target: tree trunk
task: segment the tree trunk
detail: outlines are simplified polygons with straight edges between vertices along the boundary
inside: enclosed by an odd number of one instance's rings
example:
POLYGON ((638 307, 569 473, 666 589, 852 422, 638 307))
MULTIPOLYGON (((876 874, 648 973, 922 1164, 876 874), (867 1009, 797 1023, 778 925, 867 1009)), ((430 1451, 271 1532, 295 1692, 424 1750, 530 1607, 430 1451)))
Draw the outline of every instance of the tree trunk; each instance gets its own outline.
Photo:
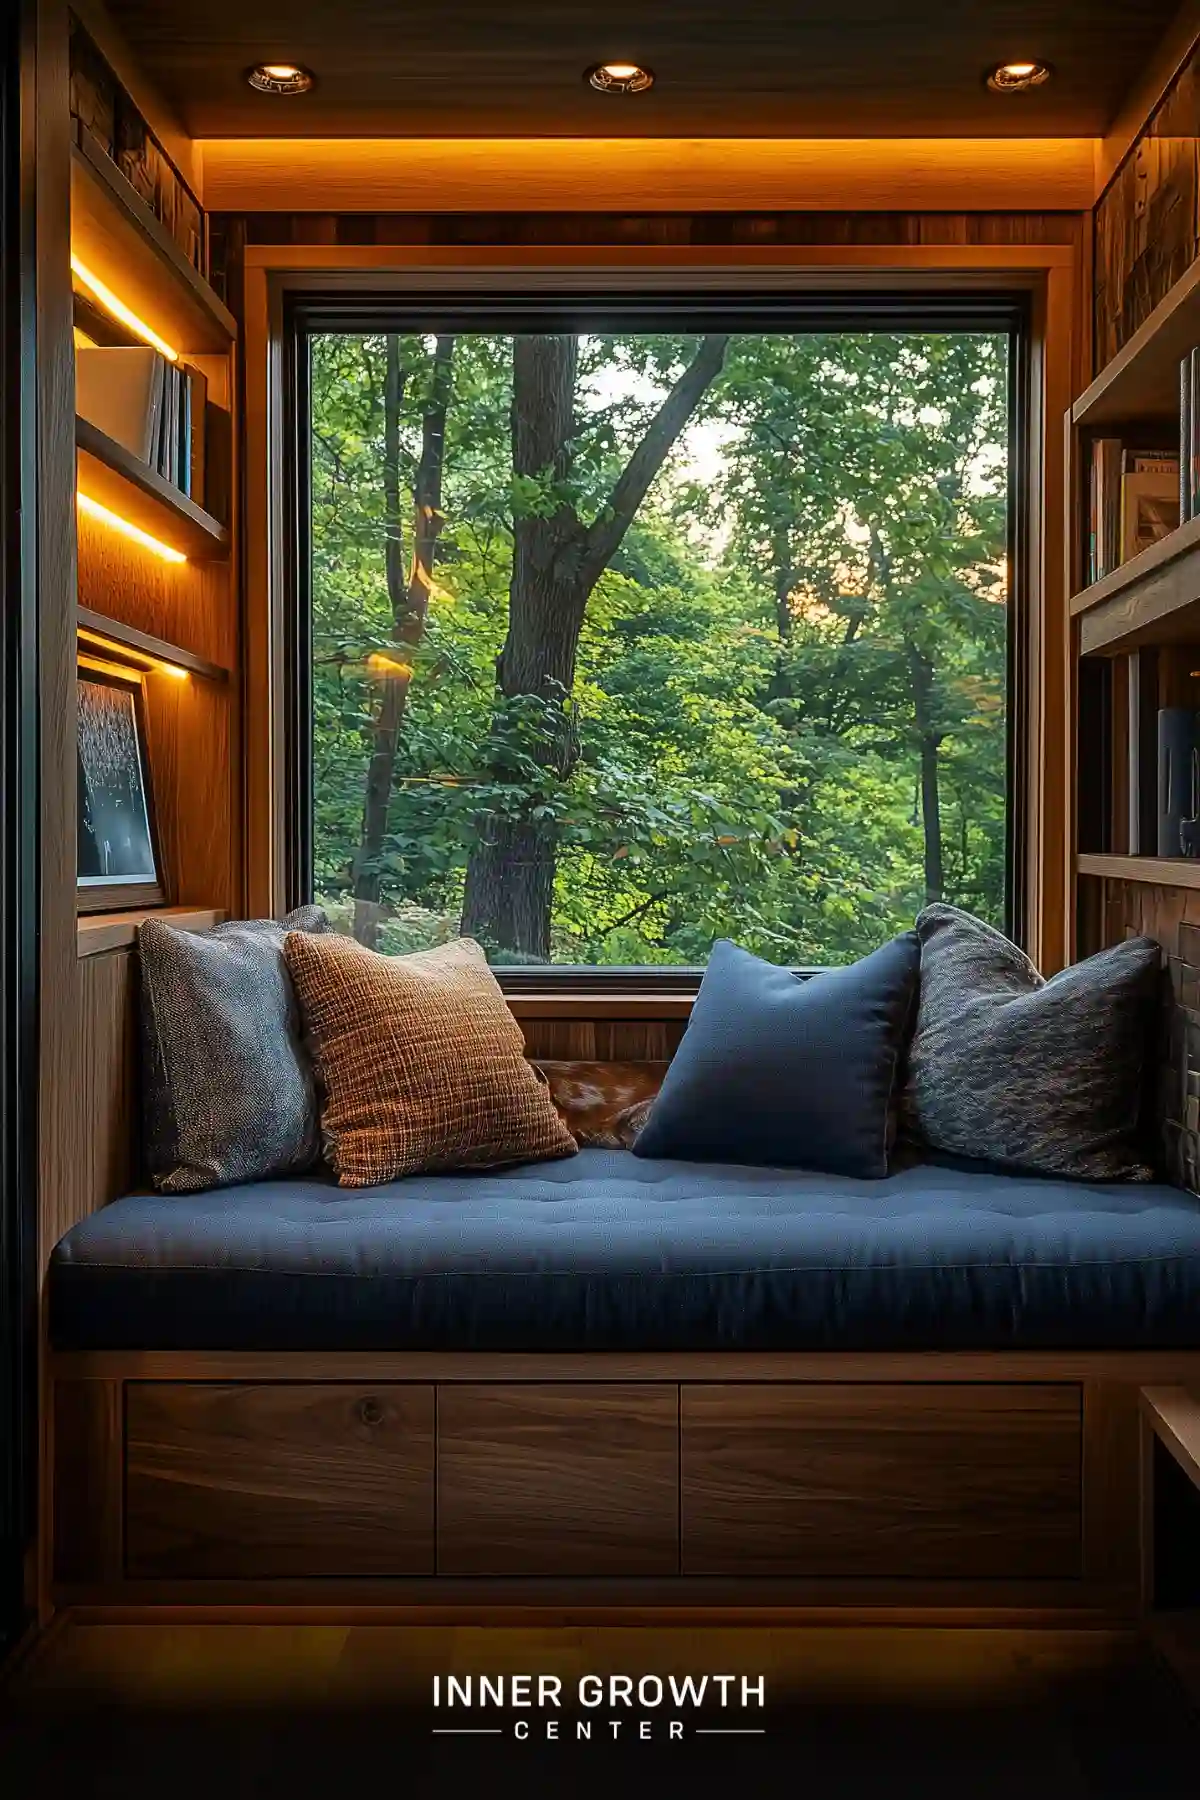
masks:
MULTIPOLYGON (((498 707, 494 728, 502 735, 506 728, 505 703, 526 695, 538 698, 546 708, 539 760, 557 782, 570 775, 578 753, 575 727, 566 706, 573 687, 579 639, 590 594, 619 547, 642 500, 699 401, 723 364, 728 337, 710 334, 660 406, 592 525, 585 528, 566 497, 549 515, 515 517, 508 632, 497 666, 498 707)), ((478 938, 488 950, 528 962, 548 962, 557 841, 553 820, 534 820, 527 809, 482 815, 467 872, 460 932, 478 938)), ((514 342, 512 433, 514 474, 564 484, 572 473, 578 340, 573 335, 518 336, 514 342)))
MULTIPOLYGON (((436 338, 429 394, 422 428, 422 447, 413 488, 413 552, 407 579, 404 574, 399 471, 400 415, 407 372, 401 369, 398 337, 389 333, 386 352, 384 490, 385 568, 393 619, 393 641, 400 650, 410 652, 418 646, 424 633, 438 535, 442 524, 441 506, 446 416, 450 397, 455 341, 453 335, 436 338)), ((382 885, 379 863, 386 837, 398 743, 412 674, 406 655, 399 655, 378 671, 383 686, 372 734, 372 752, 367 772, 361 840, 354 866, 354 936, 372 949, 377 943, 382 885)))
MULTIPOLYGON (((574 573, 563 571, 564 555, 581 528, 573 507, 565 500, 549 517, 523 513, 514 519, 508 633, 497 663, 497 690, 500 703, 525 695, 537 696, 546 704, 546 731, 540 759, 561 778, 570 772, 576 753, 575 736, 562 704, 572 687, 585 598, 574 573)), ((479 938, 490 951, 501 950, 531 961, 549 961, 555 840, 547 822, 492 812, 480 817, 478 840, 468 863, 461 932, 479 938)), ((573 335, 519 336, 514 343, 512 451, 513 475, 564 482, 571 470, 578 341, 573 335)), ((505 722, 501 703, 493 729, 503 734, 505 722)))
POLYGON ((907 647, 911 675, 915 722, 920 756, 921 790, 924 854, 925 904, 930 904, 943 898, 944 880, 938 764, 941 735, 935 728, 933 718, 933 665, 911 641, 907 647))

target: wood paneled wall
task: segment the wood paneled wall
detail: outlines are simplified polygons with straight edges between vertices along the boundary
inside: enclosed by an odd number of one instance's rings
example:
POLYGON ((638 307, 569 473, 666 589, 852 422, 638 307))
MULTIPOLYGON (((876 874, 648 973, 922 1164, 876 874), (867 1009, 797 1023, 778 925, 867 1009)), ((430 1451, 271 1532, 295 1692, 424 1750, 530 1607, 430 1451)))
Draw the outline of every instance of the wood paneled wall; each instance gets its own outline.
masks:
POLYGON ((1095 331, 1097 367, 1102 367, 1127 340, 1195 260, 1200 244, 1200 43, 1167 89, 1152 117, 1121 164, 1095 210, 1095 331))
POLYGON ((168 899, 173 904, 194 904, 237 912, 240 898, 240 780, 232 752, 237 710, 237 634, 236 595, 228 563, 166 564, 81 515, 78 534, 78 589, 80 605, 186 649, 231 673, 224 683, 193 674, 182 679, 160 670, 150 670, 145 678, 147 747, 168 899))
POLYGON ((1090 236, 1086 214, 1066 212, 986 213, 823 212, 798 210, 784 212, 694 213, 537 212, 533 213, 285 213, 213 214, 210 219, 211 279, 239 317, 241 253, 247 245, 375 245, 480 246, 611 245, 615 246, 978 245, 1062 244, 1075 247, 1084 256, 1090 236))
POLYGON ((1200 1193, 1200 890, 1081 876, 1079 883, 1080 917, 1079 952, 1082 957, 1134 936, 1150 936, 1163 947, 1165 959, 1161 1025, 1146 1100, 1160 1138, 1164 1168, 1172 1181, 1200 1193))

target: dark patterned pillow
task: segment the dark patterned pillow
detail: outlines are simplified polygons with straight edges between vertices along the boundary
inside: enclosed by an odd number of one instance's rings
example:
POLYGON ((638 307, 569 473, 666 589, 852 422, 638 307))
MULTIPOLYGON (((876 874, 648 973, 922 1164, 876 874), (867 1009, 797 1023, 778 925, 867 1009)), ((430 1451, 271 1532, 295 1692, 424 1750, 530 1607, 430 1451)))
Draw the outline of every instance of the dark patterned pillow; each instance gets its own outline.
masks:
POLYGON ((139 927, 144 1162, 155 1187, 166 1192, 183 1193, 310 1169, 320 1157, 319 1110, 310 1060, 302 1040, 299 1012, 283 955, 283 941, 288 930, 316 933, 329 929, 322 909, 304 906, 283 920, 228 921, 202 933, 180 930, 152 917, 139 927))
POLYGON ((1062 971, 1047 982, 1019 949, 993 927, 946 904, 930 905, 916 921, 921 945, 920 997, 915 1034, 909 1051, 905 1119, 926 1147, 1030 1173, 1096 1180, 1150 1180, 1154 1176, 1142 1138, 1146 1067, 1160 977, 1161 951, 1153 939, 1132 938, 1062 971))
POLYGON ((555 1108, 581 1147, 631 1148, 647 1118, 669 1065, 666 1061, 628 1062, 599 1062, 538 1059, 533 1066, 547 1079, 555 1108))

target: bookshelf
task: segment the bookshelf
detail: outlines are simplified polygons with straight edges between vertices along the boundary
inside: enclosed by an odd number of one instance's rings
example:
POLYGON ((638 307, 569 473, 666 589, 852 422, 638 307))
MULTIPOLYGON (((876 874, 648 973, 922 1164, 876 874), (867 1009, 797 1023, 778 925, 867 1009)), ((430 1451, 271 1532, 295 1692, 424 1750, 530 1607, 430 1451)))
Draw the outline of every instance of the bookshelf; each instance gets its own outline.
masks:
POLYGON ((229 530, 159 473, 81 416, 76 417, 77 465, 80 491, 184 556, 199 560, 229 555, 229 530))
POLYGON ((229 670, 167 640, 136 629, 80 605, 77 610, 77 631, 80 641, 102 651, 107 650, 149 666, 165 664, 172 668, 181 669, 211 681, 226 682, 230 677, 229 670))
POLYGON ((238 331, 234 317, 102 146, 77 126, 71 150, 71 266, 78 324, 94 343, 148 347, 204 374, 207 485, 193 497, 122 443, 80 414, 76 418, 78 591, 76 622, 80 655, 135 672, 143 692, 145 751, 158 834, 164 905, 79 917, 76 952, 95 969, 104 956, 127 951, 149 911, 183 928, 202 929, 242 910, 240 792, 232 776, 240 727, 238 555, 233 461, 238 331), (214 458, 214 441, 227 450, 214 458))
POLYGON ((134 312, 154 322, 161 335, 179 349, 224 356, 237 336, 236 321, 112 160, 83 134, 71 151, 71 254, 116 292, 134 312))
POLYGON ((155 916, 180 930, 206 930, 221 922, 225 915, 220 910, 189 907, 164 907, 160 908, 95 914, 80 917, 77 923, 77 953, 80 958, 100 955, 111 951, 130 948, 135 943, 137 927, 148 917, 155 916))
POLYGON ((1100 854, 1080 854, 1076 860, 1077 874, 1103 879, 1200 890, 1200 859, 1100 854))
POLYGON ((1145 646, 1200 641, 1200 517, 1194 518, 1098 582, 1076 594, 1071 602, 1071 614, 1079 619, 1080 654, 1115 653, 1145 646))
POLYGON ((1179 366, 1182 358, 1200 341, 1200 259, 1192 265, 1118 353, 1097 376, 1073 405, 1071 416, 1075 428, 1094 430, 1135 421, 1177 421, 1179 398, 1179 366))

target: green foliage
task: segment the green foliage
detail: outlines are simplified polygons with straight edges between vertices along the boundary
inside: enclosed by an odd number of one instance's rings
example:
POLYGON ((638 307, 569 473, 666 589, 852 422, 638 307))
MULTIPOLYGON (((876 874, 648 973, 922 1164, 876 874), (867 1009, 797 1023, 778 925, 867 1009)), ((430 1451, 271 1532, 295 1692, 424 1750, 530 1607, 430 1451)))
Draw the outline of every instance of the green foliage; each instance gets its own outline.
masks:
MULTIPOLYGON (((351 866, 360 846, 365 779, 383 682, 407 681, 386 841, 378 863, 384 897, 380 949, 400 951, 443 940, 457 931, 467 859, 484 813, 501 810, 554 825, 558 845, 551 935, 556 962, 701 964, 720 935, 778 961, 840 963, 908 925, 925 900, 931 851, 944 896, 1000 923, 1005 875, 1007 341, 979 334, 740 335, 587 606, 573 694, 495 700, 495 661, 505 637, 514 515, 553 512, 566 498, 590 520, 696 342, 667 335, 587 338, 580 343, 576 450, 569 495, 551 476, 514 480, 510 449, 511 339, 480 335, 459 338, 446 429, 442 530, 426 628, 419 645, 397 649, 384 566, 384 338, 322 335, 312 345, 315 887, 349 929, 351 866), (538 751, 562 720, 563 699, 580 752, 569 777, 558 779, 538 751), (938 817, 921 794, 922 753, 935 775, 938 817)), ((431 339, 402 336, 401 490, 411 496, 428 388, 431 339)))

